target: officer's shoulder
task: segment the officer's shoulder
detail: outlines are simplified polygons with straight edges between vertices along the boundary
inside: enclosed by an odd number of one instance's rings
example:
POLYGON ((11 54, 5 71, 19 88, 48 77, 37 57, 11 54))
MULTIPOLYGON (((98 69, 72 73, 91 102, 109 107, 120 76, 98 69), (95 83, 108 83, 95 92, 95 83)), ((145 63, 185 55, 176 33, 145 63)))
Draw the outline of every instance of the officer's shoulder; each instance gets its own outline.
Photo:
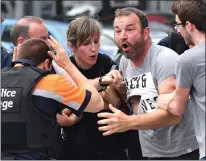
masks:
POLYGON ((53 74, 49 74, 43 77, 42 80, 43 81, 48 82, 54 84, 58 81, 64 81, 65 79, 63 76, 56 74, 51 73, 53 74))

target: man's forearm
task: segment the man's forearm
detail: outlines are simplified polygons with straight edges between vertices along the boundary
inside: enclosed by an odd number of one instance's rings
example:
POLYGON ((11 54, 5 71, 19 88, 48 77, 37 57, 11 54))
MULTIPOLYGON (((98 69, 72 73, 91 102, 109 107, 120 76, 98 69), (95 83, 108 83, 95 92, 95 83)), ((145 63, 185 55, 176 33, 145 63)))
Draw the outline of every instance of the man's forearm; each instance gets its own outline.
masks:
POLYGON ((71 63, 70 63, 68 64, 67 65, 63 67, 69 75, 70 75, 77 85, 77 86, 82 87, 83 87, 87 84, 89 84, 89 80, 75 67, 76 66, 71 63))
POLYGON ((167 109, 171 114, 178 116, 182 116, 184 112, 184 108, 181 108, 179 105, 179 109, 175 101, 174 102, 174 98, 173 100, 172 98, 168 104, 167 109))
POLYGON ((182 116, 186 109, 187 104, 189 99, 190 99, 189 94, 190 90, 191 89, 187 88, 176 87, 176 89, 173 93, 167 94, 160 94, 158 98, 157 103, 158 107, 162 109, 167 110, 174 115, 178 116, 182 116))
POLYGON ((171 125, 177 124, 181 121, 181 117, 178 117, 171 114, 167 111, 159 109, 159 110, 150 113, 144 114, 134 115, 130 116, 130 120, 129 123, 130 129, 138 130, 142 130, 153 129, 159 128, 171 125))
MULTIPOLYGON (((73 77, 71 80, 72 75, 71 77, 71 73, 68 72, 72 72, 70 70, 68 71, 65 69, 58 66, 58 68, 61 68, 62 72, 61 73, 57 73, 63 76, 64 77, 73 84, 78 84, 75 82, 81 79, 73 80, 73 77)), ((98 78, 92 79, 87 79, 87 80, 89 83, 90 84, 94 86, 98 91, 102 88, 101 87, 99 84, 99 76, 98 78)))
POLYGON ((76 66, 71 63, 68 63, 64 68, 66 71, 72 78, 75 82, 78 87, 81 87, 90 91, 91 91, 92 95, 91 96, 92 99, 89 101, 93 104, 95 104, 99 105, 99 108, 103 110, 104 104, 102 97, 101 97, 96 89, 89 81, 76 67, 76 66))

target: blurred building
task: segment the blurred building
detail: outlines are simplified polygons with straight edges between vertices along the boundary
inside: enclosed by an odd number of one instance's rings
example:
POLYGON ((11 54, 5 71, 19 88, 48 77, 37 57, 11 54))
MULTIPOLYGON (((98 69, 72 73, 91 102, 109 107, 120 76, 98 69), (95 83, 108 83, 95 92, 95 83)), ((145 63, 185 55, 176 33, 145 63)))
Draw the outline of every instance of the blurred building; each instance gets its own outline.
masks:
MULTIPOLYGON (((95 7, 100 10, 103 9, 103 14, 109 14, 112 9, 119 8, 127 6, 131 6, 139 8, 147 12, 147 11, 152 12, 171 13, 171 9, 172 1, 160 1, 138 0, 110 0, 88 1, 69 1, 65 0, 47 1, 48 0, 42 1, 34 1, 36 0, 30 1, 28 0, 22 1, 9 0, 11 1, 4 0, 1 0, 1 14, 6 17, 19 18, 25 15, 33 15, 44 18, 44 17, 62 15, 66 14, 68 11, 75 7, 80 6, 94 6, 93 8, 91 7, 86 7, 90 9, 84 9, 86 10, 90 10, 86 12, 88 12, 93 11, 95 7)), ((77 10, 76 7, 75 10, 77 10)))

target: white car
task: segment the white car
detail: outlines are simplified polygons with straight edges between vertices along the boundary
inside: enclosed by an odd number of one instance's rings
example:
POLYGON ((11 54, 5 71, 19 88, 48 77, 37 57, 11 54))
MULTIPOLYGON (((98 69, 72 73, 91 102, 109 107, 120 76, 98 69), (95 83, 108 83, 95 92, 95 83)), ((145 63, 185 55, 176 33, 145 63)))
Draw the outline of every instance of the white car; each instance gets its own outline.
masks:
POLYGON ((68 11, 66 12, 66 16, 73 17, 84 14, 85 16, 85 14, 90 16, 94 16, 95 15, 99 12, 101 8, 100 8, 97 6, 96 6, 89 4, 79 4, 73 7, 68 11))

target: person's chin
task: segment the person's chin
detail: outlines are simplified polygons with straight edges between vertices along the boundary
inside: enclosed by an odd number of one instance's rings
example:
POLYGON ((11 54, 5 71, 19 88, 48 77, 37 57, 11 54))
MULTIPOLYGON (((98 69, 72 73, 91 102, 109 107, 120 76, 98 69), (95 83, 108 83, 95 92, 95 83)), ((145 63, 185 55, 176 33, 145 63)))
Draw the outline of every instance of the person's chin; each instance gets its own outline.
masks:
POLYGON ((128 52, 123 52, 123 55, 128 59, 130 59, 132 57, 132 53, 128 52))
POLYGON ((93 59, 88 62, 90 65, 95 65, 97 61, 97 59, 93 59))
POLYGON ((189 47, 190 45, 194 45, 193 44, 186 41, 185 40, 185 44, 189 47))

